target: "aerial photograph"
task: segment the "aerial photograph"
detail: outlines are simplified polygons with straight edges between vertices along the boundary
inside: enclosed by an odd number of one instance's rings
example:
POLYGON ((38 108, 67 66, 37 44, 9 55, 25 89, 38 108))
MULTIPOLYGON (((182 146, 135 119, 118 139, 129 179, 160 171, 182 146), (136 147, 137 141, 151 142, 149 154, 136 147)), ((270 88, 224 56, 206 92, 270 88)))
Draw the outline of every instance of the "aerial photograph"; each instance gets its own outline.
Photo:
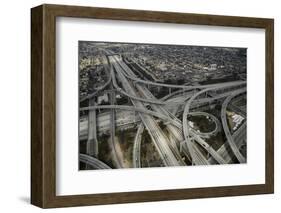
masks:
POLYGON ((247 163, 247 86, 246 82, 247 68, 247 49, 239 47, 199 46, 139 43, 128 43, 85 41, 78 41, 79 98, 79 154, 79 170, 88 170, 186 166, 200 166, 226 164, 240 164, 247 163))

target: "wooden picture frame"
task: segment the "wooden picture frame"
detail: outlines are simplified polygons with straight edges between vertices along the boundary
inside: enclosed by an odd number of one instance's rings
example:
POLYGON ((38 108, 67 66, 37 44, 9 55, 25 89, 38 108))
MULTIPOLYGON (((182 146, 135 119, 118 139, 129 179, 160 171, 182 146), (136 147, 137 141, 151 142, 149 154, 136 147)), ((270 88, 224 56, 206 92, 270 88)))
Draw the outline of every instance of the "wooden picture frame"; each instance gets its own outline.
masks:
POLYGON ((147 11, 73 6, 53 5, 45 4, 31 9, 31 115, 31 204, 44 208, 122 203, 156 201, 227 196, 262 194, 274 193, 274 23, 273 19, 224 16, 147 11), (219 26, 258 28, 265 29, 266 39, 266 111, 266 135, 265 139, 266 145, 265 153, 266 158, 265 179, 265 184, 200 188, 184 189, 159 190, 155 191, 138 191, 130 192, 78 195, 60 196, 56 196, 56 78, 56 17, 92 18, 101 19, 153 22, 219 26))

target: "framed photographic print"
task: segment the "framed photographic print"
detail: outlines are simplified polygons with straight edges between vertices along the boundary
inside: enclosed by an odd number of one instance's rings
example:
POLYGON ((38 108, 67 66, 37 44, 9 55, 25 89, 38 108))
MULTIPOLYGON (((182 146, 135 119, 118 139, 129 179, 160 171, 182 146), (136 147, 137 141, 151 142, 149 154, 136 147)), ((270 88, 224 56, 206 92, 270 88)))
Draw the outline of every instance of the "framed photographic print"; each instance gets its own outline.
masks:
POLYGON ((31 59, 32 105, 31 178, 31 204, 44 208, 184 199, 273 193, 274 189, 274 48, 274 19, 224 16, 87 7, 56 5, 42 5, 31 9, 31 59))

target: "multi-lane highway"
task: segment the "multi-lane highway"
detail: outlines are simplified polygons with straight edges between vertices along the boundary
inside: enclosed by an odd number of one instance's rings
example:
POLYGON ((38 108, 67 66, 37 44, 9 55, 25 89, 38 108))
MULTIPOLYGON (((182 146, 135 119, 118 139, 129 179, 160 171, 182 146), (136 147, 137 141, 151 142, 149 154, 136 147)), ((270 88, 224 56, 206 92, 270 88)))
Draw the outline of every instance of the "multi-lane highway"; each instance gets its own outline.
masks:
MULTIPOLYGON (((139 114, 140 117, 144 125, 148 131, 155 146, 162 160, 166 166, 178 166, 180 165, 178 161, 171 150, 168 144, 169 142, 167 137, 161 129, 156 121, 152 116, 145 114, 139 114)), ((127 94, 131 96, 137 96, 137 91, 125 76, 124 74, 124 70, 122 68, 120 64, 125 63, 121 61, 121 59, 117 56, 109 56, 109 60, 117 74, 117 77, 127 94)), ((141 108, 145 110, 147 109, 143 103, 138 100, 134 100, 132 99, 131 101, 134 106, 138 108, 141 108)))

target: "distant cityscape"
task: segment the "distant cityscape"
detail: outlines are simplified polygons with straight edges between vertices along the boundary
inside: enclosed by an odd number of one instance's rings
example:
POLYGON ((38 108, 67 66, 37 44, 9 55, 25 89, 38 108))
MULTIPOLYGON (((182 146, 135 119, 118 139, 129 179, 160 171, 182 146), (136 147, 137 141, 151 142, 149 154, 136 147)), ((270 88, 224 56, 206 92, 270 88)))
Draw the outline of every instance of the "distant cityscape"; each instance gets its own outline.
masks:
POLYGON ((103 42, 79 41, 79 91, 80 111, 79 134, 79 170, 179 166, 246 163, 247 156, 246 123, 246 97, 247 49, 243 48, 148 44, 119 43, 103 42))

